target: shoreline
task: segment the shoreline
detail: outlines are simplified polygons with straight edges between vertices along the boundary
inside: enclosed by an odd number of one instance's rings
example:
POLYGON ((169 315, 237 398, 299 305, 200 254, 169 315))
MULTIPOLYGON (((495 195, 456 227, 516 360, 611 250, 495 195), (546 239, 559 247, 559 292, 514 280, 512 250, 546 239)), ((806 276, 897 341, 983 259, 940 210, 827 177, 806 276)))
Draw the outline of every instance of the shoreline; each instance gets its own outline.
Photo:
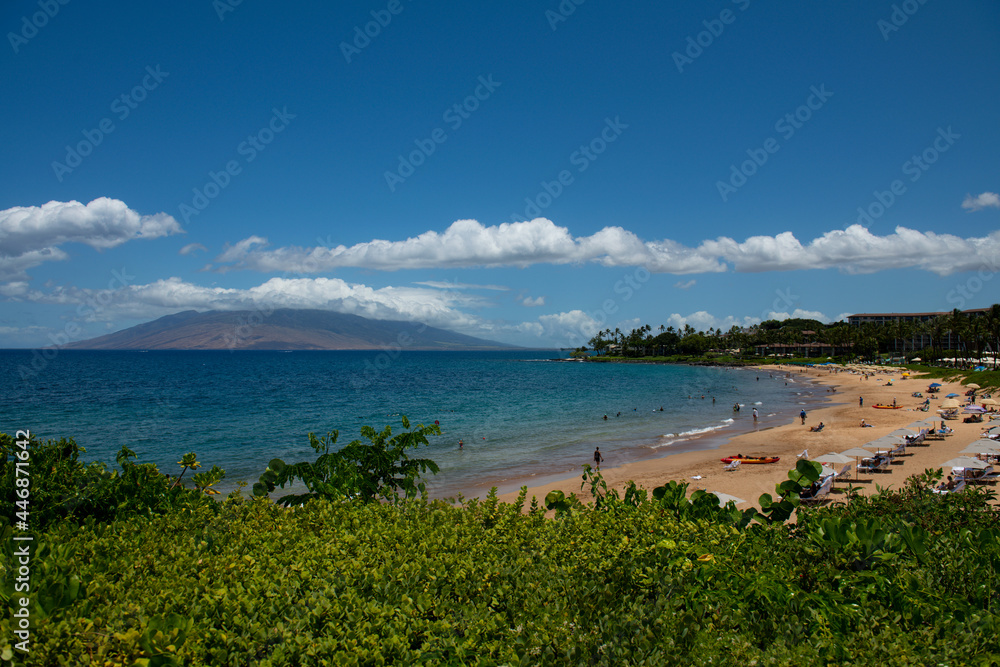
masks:
MULTIPOLYGON (((746 500, 738 508, 759 507, 758 499, 762 493, 774 494, 776 485, 787 478, 787 472, 793 468, 799 454, 808 449, 810 458, 859 446, 918 420, 930 419, 941 422, 933 404, 950 392, 964 393, 965 388, 957 381, 944 382, 939 394, 926 394, 927 382, 918 377, 902 379, 898 370, 871 366, 869 379, 838 366, 834 369, 761 365, 758 370, 792 373, 817 385, 835 389, 826 401, 808 410, 805 427, 794 414, 785 424, 729 436, 719 446, 672 454, 600 469, 605 482, 620 494, 630 480, 647 492, 672 480, 689 483, 689 492, 699 489, 727 493, 746 500), (742 453, 781 457, 776 464, 745 465, 732 472, 723 472, 719 452, 726 454, 742 453), (910 396, 915 391, 933 397, 928 413, 915 409, 924 399, 910 396), (895 397, 903 407, 897 410, 882 410, 871 407, 878 403, 891 403, 895 397), (822 432, 812 432, 807 429, 821 421, 826 425, 822 432), (873 424, 873 428, 860 428, 861 418, 873 424), (857 405, 857 396, 864 396, 864 407, 857 405), (894 378, 894 385, 885 385, 886 378, 894 378)), ((960 418, 947 424, 956 432, 944 441, 931 441, 924 445, 911 448, 886 471, 850 480, 865 495, 876 492, 876 487, 900 489, 908 476, 922 473, 925 468, 941 468, 941 463, 959 455, 959 451, 976 440, 990 422, 964 424, 960 418)), ((589 492, 580 488, 581 475, 559 479, 529 480, 527 498, 537 497, 541 503, 549 491, 558 489, 568 494, 575 493, 585 501, 590 501, 589 492)), ((521 490, 517 488, 498 492, 500 501, 513 502, 521 490)), ((830 499, 843 499, 847 482, 838 482, 830 499)), ((944 475, 950 474, 950 468, 944 468, 944 475)))
MULTIPOLYGON (((756 370, 758 374, 770 372, 773 377, 759 379, 779 382, 786 376, 785 398, 773 413, 768 413, 768 405, 762 405, 747 394, 740 398, 742 416, 733 417, 735 413, 724 407, 724 419, 696 425, 693 430, 640 439, 623 448, 605 450, 605 442, 598 443, 607 457, 614 459, 614 465, 605 462, 605 470, 633 466, 683 455, 717 452, 735 438, 772 431, 791 421, 804 407, 809 413, 830 405, 834 396, 811 377, 798 376, 795 366, 784 367, 768 366, 728 366, 731 371, 746 372, 756 370), (754 407, 761 408, 760 424, 755 424, 748 419, 754 407)), ((570 466, 554 468, 543 464, 520 470, 507 476, 488 474, 460 484, 435 484, 434 477, 427 480, 428 491, 431 498, 484 498, 496 487, 498 495, 515 497, 522 486, 537 487, 579 478, 582 464, 588 462, 595 446, 594 442, 582 442, 581 458, 570 466)))

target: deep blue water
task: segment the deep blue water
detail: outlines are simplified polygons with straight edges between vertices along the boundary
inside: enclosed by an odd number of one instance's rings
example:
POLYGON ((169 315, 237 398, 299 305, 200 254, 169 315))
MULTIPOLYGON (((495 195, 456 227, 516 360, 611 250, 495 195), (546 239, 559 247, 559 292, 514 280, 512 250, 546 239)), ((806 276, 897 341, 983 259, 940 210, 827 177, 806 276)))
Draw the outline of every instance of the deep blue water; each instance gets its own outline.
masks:
POLYGON ((401 427, 399 415, 407 415, 412 423, 440 423, 442 431, 420 455, 435 459, 442 471, 428 483, 433 495, 480 495, 492 485, 506 487, 552 475, 574 475, 600 445, 608 466, 718 444, 718 440, 694 437, 702 433, 735 434, 753 429, 751 410, 756 403, 760 413, 759 429, 786 423, 803 406, 821 397, 823 390, 804 382, 744 369, 642 364, 591 364, 549 361, 559 353, 551 351, 460 352, 405 351, 396 358, 373 351, 61 351, 43 364, 32 350, 0 350, 0 432, 28 429, 41 438, 74 437, 87 451, 86 459, 111 463, 123 443, 170 474, 184 453, 193 450, 206 468, 216 464, 228 471, 222 490, 232 489, 239 480, 255 481, 272 457, 290 462, 315 458, 306 434, 340 430, 340 444, 358 438, 361 425, 401 427), (737 402, 746 405, 738 414, 731 407, 737 402))

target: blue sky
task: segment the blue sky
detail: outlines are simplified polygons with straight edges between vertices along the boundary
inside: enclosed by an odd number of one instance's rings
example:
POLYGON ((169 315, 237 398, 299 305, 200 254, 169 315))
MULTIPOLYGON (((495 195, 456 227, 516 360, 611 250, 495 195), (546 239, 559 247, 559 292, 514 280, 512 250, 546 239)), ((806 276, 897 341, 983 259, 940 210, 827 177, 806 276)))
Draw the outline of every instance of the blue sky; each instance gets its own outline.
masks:
POLYGON ((5 101, 0 136, 0 347, 39 347, 96 336, 181 310, 323 308, 385 319, 417 320, 469 334, 527 346, 581 345, 597 329, 653 324, 729 327, 793 315, 833 321, 853 312, 952 310, 998 302, 993 276, 1000 267, 1000 124, 1000 6, 991 1, 824 2, 767 4, 756 0, 627 4, 574 0, 524 3, 292 2, 87 3, 37 0, 8 2, 0 10, 0 93, 5 101))

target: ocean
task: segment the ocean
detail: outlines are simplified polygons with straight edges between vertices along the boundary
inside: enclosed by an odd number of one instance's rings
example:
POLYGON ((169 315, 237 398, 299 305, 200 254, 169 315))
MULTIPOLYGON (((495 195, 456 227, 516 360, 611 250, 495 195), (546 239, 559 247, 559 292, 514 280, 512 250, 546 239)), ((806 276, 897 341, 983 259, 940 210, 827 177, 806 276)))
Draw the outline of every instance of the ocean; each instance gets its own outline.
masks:
POLYGON ((434 459, 442 470, 427 480, 431 497, 482 496, 494 485, 503 492, 555 478, 577 475, 599 445, 608 466, 716 446, 743 432, 786 424, 800 411, 828 397, 823 388, 795 376, 737 368, 648 364, 586 363, 552 360, 565 354, 553 351, 441 352, 419 351, 59 351, 46 360, 32 350, 2 350, 0 354, 0 432, 28 429, 41 439, 72 437, 87 450, 85 458, 113 465, 116 452, 125 444, 166 473, 177 474, 181 455, 194 450, 205 469, 218 464, 228 475, 217 487, 225 493, 242 480, 253 484, 273 457, 288 463, 315 459, 306 434, 339 430, 341 445, 359 438, 362 425, 400 430, 402 414, 414 424, 439 422, 443 435, 431 437, 431 445, 411 455, 434 459), (753 425, 753 407, 759 410, 759 422, 753 425))

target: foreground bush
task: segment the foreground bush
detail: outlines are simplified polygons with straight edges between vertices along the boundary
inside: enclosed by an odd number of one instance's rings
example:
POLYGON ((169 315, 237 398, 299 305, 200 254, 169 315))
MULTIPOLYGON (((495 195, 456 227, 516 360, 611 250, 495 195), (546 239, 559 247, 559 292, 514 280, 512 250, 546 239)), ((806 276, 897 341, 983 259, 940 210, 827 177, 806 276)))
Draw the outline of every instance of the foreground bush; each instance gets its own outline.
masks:
MULTIPOLYGON (((585 507, 575 503, 555 520, 490 497, 458 507, 419 499, 398 504, 314 501, 289 510, 261 499, 230 498, 215 508, 199 506, 105 523, 90 518, 79 525, 63 520, 38 537, 32 581, 34 640, 28 665, 164 664, 217 665, 422 664, 788 665, 987 664, 1000 658, 997 617, 1000 552, 996 515, 982 499, 958 508, 948 496, 918 507, 923 514, 964 515, 961 529, 935 531, 904 521, 906 497, 885 493, 898 504, 894 515, 836 508, 801 514, 799 523, 740 526, 735 513, 705 511, 704 501, 683 506, 663 493, 659 499, 585 507)), ((9 603, 0 628, 4 643, 12 636, 9 603)), ((1 644, 4 659, 22 657, 1 644)), ((3 539, 10 562, 10 533, 3 539)), ((7 596, 12 577, 5 571, 7 596)))

